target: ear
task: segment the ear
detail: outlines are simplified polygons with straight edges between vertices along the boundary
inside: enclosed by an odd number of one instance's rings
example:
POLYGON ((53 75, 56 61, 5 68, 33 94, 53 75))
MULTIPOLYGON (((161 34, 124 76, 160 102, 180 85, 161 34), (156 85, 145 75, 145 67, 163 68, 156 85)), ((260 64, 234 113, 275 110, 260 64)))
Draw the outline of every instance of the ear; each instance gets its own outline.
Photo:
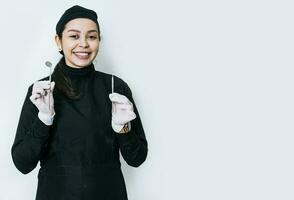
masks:
POLYGON ((61 40, 57 34, 55 36, 55 42, 57 46, 58 49, 60 50, 62 48, 62 44, 61 40))

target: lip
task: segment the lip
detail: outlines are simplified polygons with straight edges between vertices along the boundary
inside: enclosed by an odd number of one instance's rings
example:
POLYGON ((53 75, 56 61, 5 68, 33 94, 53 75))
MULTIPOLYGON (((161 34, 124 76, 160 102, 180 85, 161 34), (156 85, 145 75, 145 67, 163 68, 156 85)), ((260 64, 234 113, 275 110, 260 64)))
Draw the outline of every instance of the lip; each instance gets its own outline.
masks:
POLYGON ((75 51, 72 53, 92 53, 89 51, 75 51))
POLYGON ((91 52, 83 51, 76 51, 72 53, 78 58, 81 59, 89 59, 90 57, 91 52))

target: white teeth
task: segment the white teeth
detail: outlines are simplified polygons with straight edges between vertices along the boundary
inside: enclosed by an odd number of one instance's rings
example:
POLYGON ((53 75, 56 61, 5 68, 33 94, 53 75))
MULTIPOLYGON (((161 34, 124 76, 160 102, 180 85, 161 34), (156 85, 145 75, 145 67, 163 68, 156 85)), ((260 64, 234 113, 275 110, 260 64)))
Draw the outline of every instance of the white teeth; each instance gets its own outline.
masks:
POLYGON ((83 56, 89 55, 89 53, 76 52, 75 54, 83 56))

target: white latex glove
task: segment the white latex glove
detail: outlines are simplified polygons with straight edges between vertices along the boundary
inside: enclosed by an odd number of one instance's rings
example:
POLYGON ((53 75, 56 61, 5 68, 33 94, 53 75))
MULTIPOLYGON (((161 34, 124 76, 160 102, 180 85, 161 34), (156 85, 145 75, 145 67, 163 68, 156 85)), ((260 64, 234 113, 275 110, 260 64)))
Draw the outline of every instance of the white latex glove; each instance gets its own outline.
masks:
POLYGON ((53 90, 55 85, 55 81, 51 82, 51 90, 50 88, 50 84, 49 80, 44 80, 46 81, 38 81, 34 83, 32 90, 32 94, 30 97, 30 99, 34 105, 38 108, 39 111, 38 116, 41 121, 47 125, 52 125, 55 113, 54 107, 53 90), (50 103, 50 110, 49 107, 49 101, 50 103))
POLYGON ((125 124, 128 123, 129 123, 130 126, 130 121, 136 118, 136 113, 135 115, 134 110, 132 102, 125 96, 115 92, 109 94, 109 97, 112 102, 112 119, 111 123, 112 127, 115 132, 119 133, 125 124))

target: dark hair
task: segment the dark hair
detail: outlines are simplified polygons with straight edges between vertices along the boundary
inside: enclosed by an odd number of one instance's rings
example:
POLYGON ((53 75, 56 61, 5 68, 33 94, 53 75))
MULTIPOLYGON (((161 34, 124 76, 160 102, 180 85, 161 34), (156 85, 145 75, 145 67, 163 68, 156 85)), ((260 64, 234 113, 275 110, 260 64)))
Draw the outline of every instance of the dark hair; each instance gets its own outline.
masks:
MULTIPOLYGON (((55 67, 53 74, 52 72, 52 77, 55 81, 56 87, 58 89, 67 97, 74 100, 79 99, 81 95, 79 91, 77 89, 73 88, 73 86, 70 79, 67 74, 62 65, 65 65, 65 60, 63 50, 59 51, 63 56, 62 57, 59 61, 55 67)), ((100 33, 100 29, 99 24, 96 23, 98 31, 98 38, 100 42, 101 40, 100 33)), ((61 41, 62 37, 62 32, 58 34, 57 34, 61 41)), ((64 31, 64 26, 63 29, 64 31)))
POLYGON ((58 89, 67 97, 74 100, 79 99, 81 95, 79 91, 72 86, 71 80, 64 69, 63 65, 65 65, 64 56, 63 56, 56 65, 54 70, 52 74, 52 78, 55 82, 56 88, 58 89))

